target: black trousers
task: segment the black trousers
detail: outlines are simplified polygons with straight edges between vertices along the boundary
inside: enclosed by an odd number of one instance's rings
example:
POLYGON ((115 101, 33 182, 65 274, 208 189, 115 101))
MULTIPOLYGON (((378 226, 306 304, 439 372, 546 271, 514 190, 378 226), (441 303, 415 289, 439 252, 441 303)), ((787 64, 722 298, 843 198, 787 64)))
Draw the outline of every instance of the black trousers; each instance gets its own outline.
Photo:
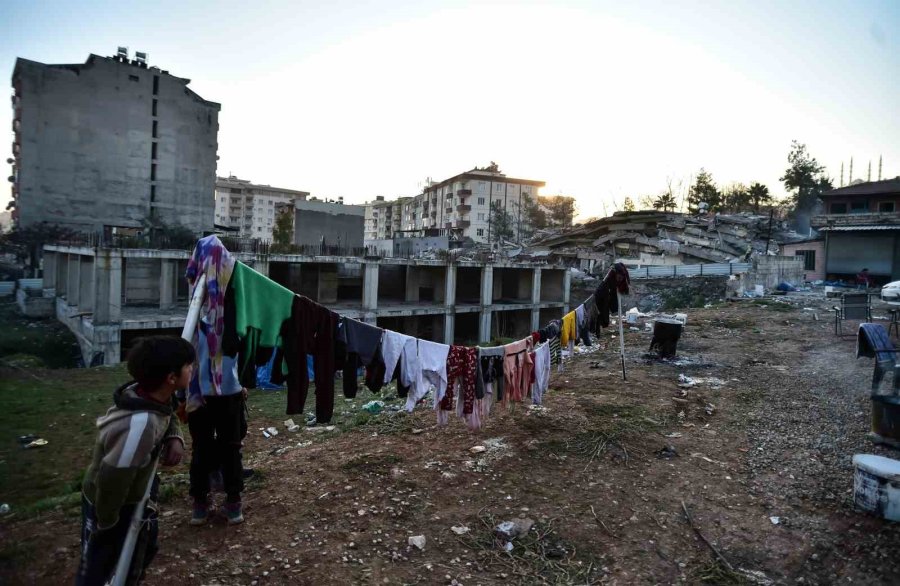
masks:
POLYGON ((242 429, 244 402, 241 393, 232 395, 205 397, 205 405, 188 415, 188 424, 193 443, 190 470, 190 495, 197 500, 205 500, 210 492, 209 473, 221 469, 225 491, 229 502, 238 502, 244 487, 241 454, 242 429))
MULTIPOLYGON (((118 561, 123 543, 131 521, 135 505, 125 505, 120 509, 118 522, 112 527, 98 532, 95 507, 82 495, 81 559, 75 581, 76 586, 103 586, 110 578, 118 561)), ((149 500, 144 512, 145 523, 142 527, 135 548, 126 584, 137 584, 158 551, 158 515, 156 502, 158 493, 159 477, 155 476, 149 500)))

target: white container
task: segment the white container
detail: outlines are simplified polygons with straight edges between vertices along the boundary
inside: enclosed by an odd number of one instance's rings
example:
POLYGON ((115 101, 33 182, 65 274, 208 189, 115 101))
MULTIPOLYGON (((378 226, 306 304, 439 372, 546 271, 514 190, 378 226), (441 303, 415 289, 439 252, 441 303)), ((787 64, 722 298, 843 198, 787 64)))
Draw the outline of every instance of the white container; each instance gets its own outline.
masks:
POLYGON ((858 454, 853 457, 853 463, 855 467, 854 484, 854 503, 857 508, 877 515, 892 521, 900 521, 900 461, 876 455, 858 454))
POLYGON ((681 321, 684 326, 686 326, 688 317, 687 314, 683 313, 676 313, 674 318, 680 321, 681 321))
POLYGON ((763 285, 755 285, 755 289, 754 289, 756 297, 760 297, 764 296, 765 290, 763 285))

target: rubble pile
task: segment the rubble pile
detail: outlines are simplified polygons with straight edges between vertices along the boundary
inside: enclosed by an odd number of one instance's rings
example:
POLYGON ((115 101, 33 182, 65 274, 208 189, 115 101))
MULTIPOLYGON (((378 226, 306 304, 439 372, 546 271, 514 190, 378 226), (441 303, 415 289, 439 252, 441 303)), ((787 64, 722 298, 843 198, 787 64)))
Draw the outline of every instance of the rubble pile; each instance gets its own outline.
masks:
POLYGON ((579 256, 586 251, 600 253, 598 260, 607 262, 629 260, 642 265, 716 263, 748 259, 754 254, 777 253, 779 246, 773 242, 797 240, 801 236, 787 232, 781 221, 770 222, 769 216, 745 213, 724 215, 720 214, 698 217, 673 212, 637 211, 633 212, 616 212, 612 216, 588 222, 571 230, 544 238, 533 245, 550 251, 550 256, 579 256))

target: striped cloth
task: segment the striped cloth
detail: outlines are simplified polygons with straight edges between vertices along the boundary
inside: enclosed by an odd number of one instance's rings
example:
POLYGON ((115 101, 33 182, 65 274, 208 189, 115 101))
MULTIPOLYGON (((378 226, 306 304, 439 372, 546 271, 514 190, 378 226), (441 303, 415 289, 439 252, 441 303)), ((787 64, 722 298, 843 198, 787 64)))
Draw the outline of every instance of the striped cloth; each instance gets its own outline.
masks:
POLYGON ((551 363, 557 365, 561 371, 562 365, 562 360, 560 340, 559 337, 554 337, 549 340, 549 344, 551 357, 551 363))

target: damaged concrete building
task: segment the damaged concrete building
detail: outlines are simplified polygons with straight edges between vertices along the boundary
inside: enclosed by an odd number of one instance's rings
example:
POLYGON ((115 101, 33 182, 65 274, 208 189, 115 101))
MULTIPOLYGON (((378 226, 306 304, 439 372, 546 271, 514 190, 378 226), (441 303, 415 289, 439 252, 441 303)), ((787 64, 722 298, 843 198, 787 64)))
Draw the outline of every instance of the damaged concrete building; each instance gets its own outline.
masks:
POLYGON ((149 224, 184 227, 197 234, 213 229, 219 104, 205 100, 188 88, 189 81, 146 63, 146 55, 138 52, 132 61, 123 47, 115 57, 89 56, 84 64, 46 64, 18 58, 13 73, 13 176, 14 216, 22 227, 46 222, 85 232, 112 234, 140 230, 149 224))
POLYGON ((616 212, 612 216, 588 222, 571 230, 545 238, 535 243, 533 248, 548 251, 551 256, 581 261, 591 261, 591 265, 609 266, 611 262, 620 261, 631 267, 735 262, 749 258, 754 253, 777 253, 779 247, 775 242, 784 230, 780 223, 762 215, 740 214, 699 217, 676 213, 652 211, 631 212, 616 212))
MULTIPOLYGON (((499 338, 520 338, 569 311, 571 279, 568 269, 543 263, 487 262, 275 254, 235 253, 236 258, 293 291, 317 301, 343 315, 433 341, 472 344, 499 338)), ((175 250, 125 249, 49 245, 44 248, 43 296, 54 299, 56 317, 77 336, 85 364, 114 364, 119 362, 136 339, 154 333, 180 333, 187 312, 188 288, 183 277, 190 252, 175 250)))

